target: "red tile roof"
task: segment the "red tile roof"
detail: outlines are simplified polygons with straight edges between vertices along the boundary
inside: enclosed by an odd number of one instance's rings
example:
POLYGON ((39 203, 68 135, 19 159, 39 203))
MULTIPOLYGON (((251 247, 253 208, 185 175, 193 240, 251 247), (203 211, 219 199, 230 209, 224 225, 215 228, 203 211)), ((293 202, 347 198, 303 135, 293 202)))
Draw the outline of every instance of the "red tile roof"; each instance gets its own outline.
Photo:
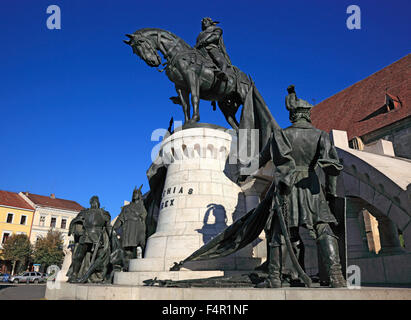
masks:
POLYGON ((13 192, 5 191, 0 190, 0 205, 1 205, 18 208, 32 210, 34 211, 34 208, 27 202, 17 193, 13 192))
POLYGON ((49 207, 68 210, 80 212, 79 211, 85 209, 75 201, 48 197, 50 196, 45 196, 23 192, 25 196, 26 196, 36 205, 44 207, 49 207))
POLYGON ((411 115, 411 54, 408 55, 379 71, 343 90, 318 104, 312 109, 311 116, 313 125, 322 130, 329 132, 334 129, 347 131, 349 140, 356 136, 361 136, 394 123, 411 115), (386 98, 386 94, 395 99, 399 98, 402 104, 394 103, 395 109, 386 113, 382 113, 364 120, 366 118, 385 105, 386 98))

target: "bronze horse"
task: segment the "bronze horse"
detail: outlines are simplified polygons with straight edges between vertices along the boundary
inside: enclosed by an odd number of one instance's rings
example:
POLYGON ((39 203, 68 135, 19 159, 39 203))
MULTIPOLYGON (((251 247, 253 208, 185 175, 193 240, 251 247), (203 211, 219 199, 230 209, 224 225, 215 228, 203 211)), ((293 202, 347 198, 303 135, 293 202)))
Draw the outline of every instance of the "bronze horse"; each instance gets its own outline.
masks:
POLYGON ((151 67, 158 67, 162 63, 161 58, 157 51, 161 52, 167 61, 162 65, 166 65, 165 70, 168 77, 175 85, 178 97, 169 98, 175 103, 181 104, 183 108, 185 119, 185 123, 194 123, 200 121, 199 106, 200 98, 206 100, 211 101, 214 108, 216 100, 227 121, 235 130, 238 130, 239 124, 235 116, 239 106, 244 104, 247 93, 252 85, 252 81, 238 68, 231 66, 227 69, 228 79, 224 80, 216 76, 217 67, 212 60, 208 56, 204 56, 200 51, 192 47, 180 38, 169 31, 155 28, 143 28, 131 34, 125 35, 131 40, 124 40, 124 42, 132 47, 134 53, 144 60, 151 67), (191 104, 193 108, 193 115, 190 119, 190 92, 191 94, 191 104))

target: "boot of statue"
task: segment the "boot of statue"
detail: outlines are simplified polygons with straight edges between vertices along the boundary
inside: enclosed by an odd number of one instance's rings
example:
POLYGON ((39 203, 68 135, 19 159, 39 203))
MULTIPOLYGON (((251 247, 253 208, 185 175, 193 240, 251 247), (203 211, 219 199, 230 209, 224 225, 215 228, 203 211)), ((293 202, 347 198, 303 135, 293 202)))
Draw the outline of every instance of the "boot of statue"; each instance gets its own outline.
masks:
POLYGON ((270 260, 268 264, 268 276, 266 280, 256 285, 257 288, 281 288, 282 286, 281 276, 282 256, 281 251, 281 247, 277 246, 275 247, 270 247, 270 255, 269 253, 270 260))
POLYGON ((331 287, 336 288, 346 287, 346 281, 343 276, 340 262, 337 239, 333 236, 326 234, 322 234, 317 240, 321 255, 322 261, 324 262, 329 278, 331 287))

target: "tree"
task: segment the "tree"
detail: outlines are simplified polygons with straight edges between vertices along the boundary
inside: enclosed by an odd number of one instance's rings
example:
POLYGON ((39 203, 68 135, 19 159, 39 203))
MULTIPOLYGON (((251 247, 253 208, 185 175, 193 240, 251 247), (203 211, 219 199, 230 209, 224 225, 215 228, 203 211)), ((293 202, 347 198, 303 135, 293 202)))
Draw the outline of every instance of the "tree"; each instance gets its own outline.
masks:
POLYGON ((31 244, 26 234, 14 234, 8 238, 3 245, 3 255, 5 260, 10 260, 13 266, 12 269, 12 274, 14 274, 17 263, 19 263, 19 269, 30 261, 33 249, 31 244))
POLYGON ((41 264, 41 268, 45 271, 48 266, 53 265, 61 266, 64 257, 63 246, 63 237, 60 231, 54 231, 50 229, 45 237, 39 237, 35 243, 34 252, 34 263, 41 264))

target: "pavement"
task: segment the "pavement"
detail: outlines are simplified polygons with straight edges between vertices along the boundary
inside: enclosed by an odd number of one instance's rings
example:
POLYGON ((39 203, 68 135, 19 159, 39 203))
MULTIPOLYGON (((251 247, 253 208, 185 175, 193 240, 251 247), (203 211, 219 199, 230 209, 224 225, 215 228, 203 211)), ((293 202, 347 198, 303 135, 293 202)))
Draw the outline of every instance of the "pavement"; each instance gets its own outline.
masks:
POLYGON ((42 300, 45 296, 46 284, 20 284, 4 283, 0 283, 0 300, 42 300))

